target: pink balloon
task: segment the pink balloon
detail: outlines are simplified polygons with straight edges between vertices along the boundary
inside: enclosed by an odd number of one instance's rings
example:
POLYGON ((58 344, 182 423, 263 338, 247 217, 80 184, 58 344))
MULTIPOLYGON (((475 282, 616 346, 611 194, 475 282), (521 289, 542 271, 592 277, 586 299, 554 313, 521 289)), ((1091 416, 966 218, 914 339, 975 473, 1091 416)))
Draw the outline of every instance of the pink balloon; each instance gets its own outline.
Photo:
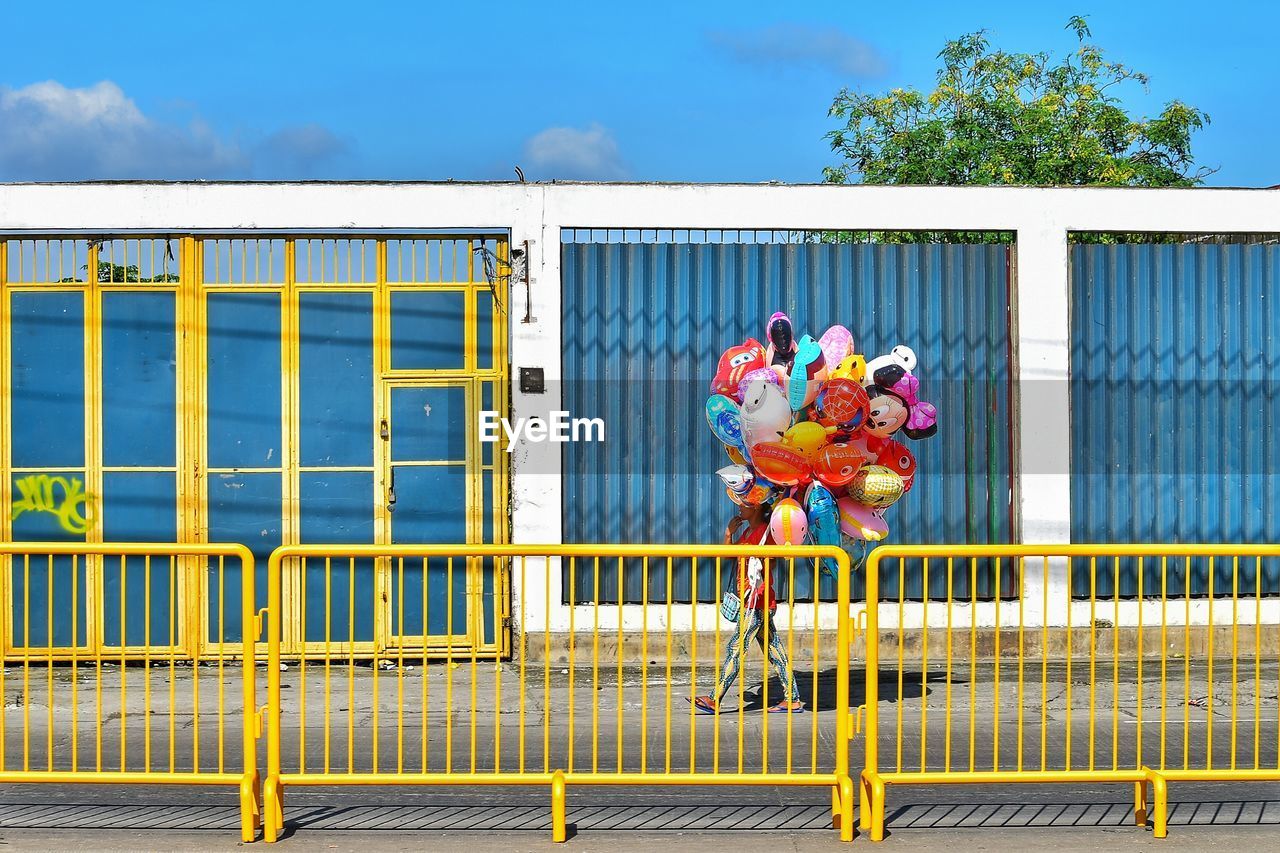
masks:
POLYGON ((807 516, 798 502, 793 499, 787 498, 776 503, 770 517, 770 533, 775 544, 790 545, 802 545, 808 534, 808 525, 807 516))
POLYGON ((818 342, 823 354, 825 363, 828 370, 835 370, 843 359, 854 352, 854 341, 852 333, 845 327, 841 325, 834 325, 826 330, 820 338, 818 342))

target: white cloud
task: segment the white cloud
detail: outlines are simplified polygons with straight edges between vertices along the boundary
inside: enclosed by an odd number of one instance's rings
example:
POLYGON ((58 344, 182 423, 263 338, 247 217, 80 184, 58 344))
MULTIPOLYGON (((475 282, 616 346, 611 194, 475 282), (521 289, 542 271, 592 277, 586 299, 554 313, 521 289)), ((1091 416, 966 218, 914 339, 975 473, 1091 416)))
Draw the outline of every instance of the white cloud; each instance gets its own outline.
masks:
POLYGON ((72 88, 55 81, 44 81, 16 89, 0 86, 0 180, 199 179, 258 177, 293 177, 311 170, 344 148, 327 130, 313 125, 280 130, 259 145, 247 146, 235 137, 223 137, 198 118, 181 125, 150 117, 116 84, 107 80, 82 88, 72 88))
POLYGON ((721 30, 707 32, 707 38, 711 44, 743 63, 779 67, 817 67, 840 75, 864 78, 881 76, 886 70, 887 62, 873 45, 836 27, 820 27, 791 23, 780 23, 771 26, 752 30, 727 31, 721 30))
POLYGON ((583 129, 568 127, 553 127, 542 130, 525 142, 524 155, 530 166, 530 177, 581 180, 621 180, 629 177, 629 171, 623 161, 616 141, 606 127, 594 122, 583 129))

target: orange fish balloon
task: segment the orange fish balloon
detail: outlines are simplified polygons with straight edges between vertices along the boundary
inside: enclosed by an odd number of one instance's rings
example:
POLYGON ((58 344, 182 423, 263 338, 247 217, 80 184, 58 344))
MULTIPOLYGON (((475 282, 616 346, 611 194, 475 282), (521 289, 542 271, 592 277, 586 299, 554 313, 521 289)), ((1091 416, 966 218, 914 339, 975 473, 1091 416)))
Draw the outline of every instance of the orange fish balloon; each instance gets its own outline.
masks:
POLYGON ((751 460, 757 474, 770 482, 782 485, 794 485, 809 481, 813 474, 810 463, 792 447, 780 442, 765 442, 754 445, 751 449, 751 460))
POLYGON ((903 480, 903 492, 909 491, 914 481, 916 469, 916 460, 912 453, 902 443, 892 440, 887 440, 876 457, 876 464, 883 466, 895 472, 903 480))
POLYGON ((815 456, 813 462, 813 476, 829 488, 834 489, 845 486, 852 480, 864 461, 862 454, 850 444, 842 442, 836 442, 821 448, 815 456))

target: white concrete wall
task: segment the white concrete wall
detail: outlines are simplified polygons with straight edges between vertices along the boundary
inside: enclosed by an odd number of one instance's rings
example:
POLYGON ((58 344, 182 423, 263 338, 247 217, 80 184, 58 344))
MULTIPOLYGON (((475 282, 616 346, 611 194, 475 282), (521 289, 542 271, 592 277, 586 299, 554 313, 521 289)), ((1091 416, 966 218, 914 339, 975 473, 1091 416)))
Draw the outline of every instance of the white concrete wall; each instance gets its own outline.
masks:
MULTIPOLYGON (((561 228, 1011 230, 1017 235, 1016 356, 1020 398, 1020 534, 1023 542, 1061 543, 1069 540, 1070 510, 1068 442, 1069 296, 1067 237, 1069 231, 1280 232, 1280 191, 1231 189, 979 188, 741 185, 471 184, 288 184, 0 184, 0 231, 60 233, 307 231, 402 232, 433 229, 509 229, 514 246, 529 241, 530 288, 515 286, 510 305, 513 410, 517 418, 544 414, 560 406, 560 236, 561 228), (519 393, 516 367, 543 366, 550 393, 533 397, 519 393), (528 293, 535 322, 523 324, 528 293)), ((512 531, 514 543, 558 543, 561 533, 561 482, 559 446, 539 443, 515 448, 512 531)), ((530 628, 568 629, 568 610, 560 604, 559 572, 552 567, 550 601, 544 584, 534 584, 527 603, 530 628)), ((1066 616, 1065 565, 1056 563, 1050 575, 1050 620, 1061 625, 1066 616)), ((1027 600, 1042 600, 1043 580, 1028 578, 1027 600)), ((675 629, 690 628, 693 609, 680 607, 675 629)), ((640 608, 627 605, 623 624, 640 625, 640 608)), ((697 609, 698 624, 711 626, 714 615, 708 605, 697 609)), ((822 605, 818 622, 834 625, 834 609, 822 605)), ((659 625, 666 614, 652 613, 650 628, 659 625)), ((924 618, 912 607, 910 623, 924 618)))

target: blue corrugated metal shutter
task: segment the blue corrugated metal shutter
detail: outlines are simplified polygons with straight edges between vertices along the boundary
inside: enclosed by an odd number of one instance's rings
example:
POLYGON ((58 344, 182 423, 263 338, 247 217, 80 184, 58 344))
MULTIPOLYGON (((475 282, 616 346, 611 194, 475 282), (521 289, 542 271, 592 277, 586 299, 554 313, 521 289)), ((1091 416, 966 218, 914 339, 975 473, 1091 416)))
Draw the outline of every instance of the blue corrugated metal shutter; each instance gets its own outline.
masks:
MULTIPOLYGON (((1275 542, 1279 533, 1280 487, 1274 431, 1280 423, 1280 403, 1274 382, 1280 364, 1280 246, 1228 244, 1080 245, 1072 250, 1072 539, 1078 542, 1275 542)), ((1147 560, 1143 568, 1144 592, 1156 593, 1164 581, 1170 594, 1185 592, 1184 578, 1190 577, 1192 595, 1209 593, 1208 561, 1169 562, 1165 578, 1159 560, 1147 560)), ((1247 594, 1280 592, 1280 564, 1263 560, 1261 585, 1252 559, 1239 562, 1238 587, 1247 594)), ((1121 596, 1138 594, 1138 566, 1108 563, 1099 569, 1098 594, 1112 594, 1117 573, 1121 596)), ((1214 594, 1231 594, 1234 565, 1222 559, 1214 567, 1214 594)), ((1076 594, 1087 594, 1087 566, 1076 567, 1076 594)))
MULTIPOLYGON (((565 243, 562 256, 565 407, 575 416, 605 418, 607 442, 564 445, 564 541, 719 543, 733 508, 713 472, 728 460, 705 424, 704 406, 720 352, 750 336, 763 339, 765 321, 774 310, 787 311, 800 331, 816 335, 837 322, 851 327, 859 350, 871 356, 906 342, 919 353, 923 398, 935 402, 940 412, 939 436, 910 444, 920 467, 914 489, 888 513, 893 542, 1009 542, 1011 536, 1009 271, 1008 246, 960 245, 565 243)), ((642 593, 640 573, 626 573, 625 599, 639 601, 642 593)), ((616 571, 602 571, 601 595, 608 600, 617 597, 616 571)), ((680 566, 675 579, 678 596, 689 598, 690 566, 680 566)), ((592 568, 575 577, 578 598, 590 596, 592 568)), ((712 596, 714 579, 703 571, 698 585, 701 598, 712 596)), ((662 597, 665 578, 657 572, 648 592, 662 597)), ((990 595, 995 584, 984 571, 977 594, 990 595)), ((930 574, 935 594, 946 588, 942 571, 930 574)), ((897 572, 885 579, 887 595, 898 595, 897 572)), ((956 566, 956 587, 968 591, 967 572, 956 566)), ((918 578, 906 594, 921 595, 918 578)))

